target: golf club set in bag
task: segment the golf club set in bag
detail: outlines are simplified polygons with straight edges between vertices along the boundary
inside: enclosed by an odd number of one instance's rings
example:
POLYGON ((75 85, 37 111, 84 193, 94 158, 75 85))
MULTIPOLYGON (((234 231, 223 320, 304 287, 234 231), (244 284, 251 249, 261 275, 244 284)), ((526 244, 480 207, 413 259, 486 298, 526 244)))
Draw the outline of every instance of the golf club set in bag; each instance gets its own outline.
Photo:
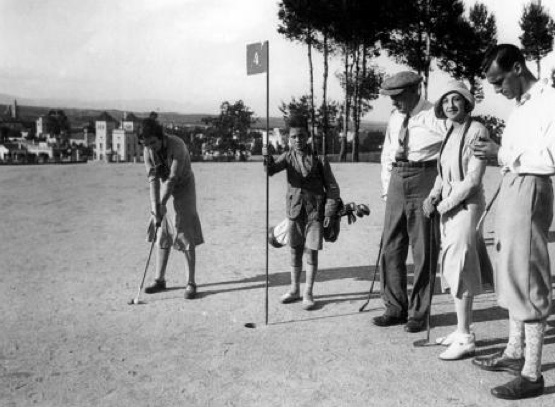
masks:
MULTIPOLYGON (((370 214, 369 206, 365 204, 356 204, 355 202, 351 202, 344 204, 340 197, 338 198, 335 213, 331 218, 329 223, 324 222, 324 239, 329 242, 333 242, 337 240, 340 228, 340 221, 342 217, 347 217, 348 224, 352 224, 356 222, 357 218, 362 218, 370 214)), ((268 240, 271 245, 276 248, 280 248, 288 244, 288 230, 289 220, 286 218, 275 226, 269 228, 268 233, 268 240)))

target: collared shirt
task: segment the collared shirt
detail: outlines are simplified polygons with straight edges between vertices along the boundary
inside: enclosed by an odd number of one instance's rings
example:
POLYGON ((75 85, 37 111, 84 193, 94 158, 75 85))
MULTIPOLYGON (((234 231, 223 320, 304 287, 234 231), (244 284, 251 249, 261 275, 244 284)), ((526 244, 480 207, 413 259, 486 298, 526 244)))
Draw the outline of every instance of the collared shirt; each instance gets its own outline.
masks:
MULTIPOLYGON (((447 131, 447 125, 445 120, 436 118, 432 103, 421 98, 410 114, 408 126, 408 132, 407 159, 410 161, 428 161, 437 159, 442 141, 447 131)), ((386 196, 392 168, 392 164, 395 160, 395 154, 399 146, 398 135, 406 115, 394 109, 389 120, 381 156, 382 172, 381 171, 382 189, 382 197, 386 196)))
POLYGON ((518 174, 555 175, 555 89, 550 86, 545 79, 535 83, 527 93, 522 96, 508 119, 502 138, 502 145, 498 153, 498 160, 503 172, 509 171, 518 174))

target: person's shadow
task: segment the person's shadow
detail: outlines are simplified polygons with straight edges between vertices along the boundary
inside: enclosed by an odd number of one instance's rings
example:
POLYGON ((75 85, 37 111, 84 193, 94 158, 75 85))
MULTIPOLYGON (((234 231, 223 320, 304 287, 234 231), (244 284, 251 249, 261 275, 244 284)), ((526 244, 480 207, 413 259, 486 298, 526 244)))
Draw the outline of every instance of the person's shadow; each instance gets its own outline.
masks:
MULTIPOLYGON (((239 291, 261 289, 265 287, 266 281, 266 274, 259 274, 252 277, 241 279, 199 284, 199 288, 203 288, 197 293, 197 298, 200 298, 211 295, 239 291)), ((315 285, 321 282, 334 281, 344 279, 351 279, 367 282, 373 278, 373 274, 375 270, 375 266, 354 266, 350 267, 345 267, 322 269, 318 270, 315 285)), ((342 293, 323 295, 315 295, 315 300, 317 300, 317 309, 322 307, 329 303, 362 299, 367 295, 368 291, 364 290, 350 293, 342 293)), ((290 271, 273 273, 269 275, 269 287, 290 286, 290 271)), ((376 284, 374 290, 376 293, 375 296, 379 296, 378 287, 376 284)), ((301 275, 301 284, 305 278, 304 270, 301 275)), ((379 273, 376 273, 376 283, 379 281, 379 273)), ((170 289, 182 289, 186 287, 173 287, 170 289)))

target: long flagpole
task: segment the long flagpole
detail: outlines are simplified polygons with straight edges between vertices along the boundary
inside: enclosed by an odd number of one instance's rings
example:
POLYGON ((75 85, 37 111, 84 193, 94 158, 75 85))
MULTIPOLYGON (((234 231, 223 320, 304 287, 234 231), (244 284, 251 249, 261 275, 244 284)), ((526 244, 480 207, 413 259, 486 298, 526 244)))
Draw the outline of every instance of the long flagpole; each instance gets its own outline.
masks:
MULTIPOLYGON (((267 169, 266 174, 266 226, 264 236, 265 234, 266 248, 266 263, 265 267, 266 271, 265 306, 265 324, 268 325, 269 305, 269 244, 268 240, 269 220, 269 172, 267 169)), ((269 41, 265 41, 266 49, 266 66, 267 68, 266 73, 267 75, 266 82, 266 143, 268 148, 269 140, 269 79, 270 75, 269 71, 270 69, 269 56, 270 52, 269 45, 269 41)))

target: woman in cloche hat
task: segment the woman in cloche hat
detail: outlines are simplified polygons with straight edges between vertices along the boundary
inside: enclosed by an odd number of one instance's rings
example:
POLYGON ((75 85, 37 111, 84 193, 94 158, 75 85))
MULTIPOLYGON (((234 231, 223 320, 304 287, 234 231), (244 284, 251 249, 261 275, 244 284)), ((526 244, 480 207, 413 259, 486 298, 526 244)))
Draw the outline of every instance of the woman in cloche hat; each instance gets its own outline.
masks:
POLYGON ((457 318, 457 328, 453 333, 437 339, 435 343, 449 347, 438 356, 444 360, 454 360, 475 354, 475 335, 470 330, 472 319, 472 306, 474 296, 481 293, 487 276, 491 276, 491 265, 487 256, 481 256, 486 253, 481 233, 476 231, 477 224, 486 207, 482 179, 486 166, 486 161, 477 159, 472 153, 470 146, 478 139, 488 137, 488 131, 481 123, 472 120, 470 114, 475 105, 474 97, 463 83, 458 81, 450 81, 435 104, 435 113, 438 118, 447 119, 449 130, 442 144, 438 161, 438 174, 434 187, 424 202, 424 212, 426 216, 432 216, 436 210, 441 216, 441 262, 442 287, 453 295, 457 318))

